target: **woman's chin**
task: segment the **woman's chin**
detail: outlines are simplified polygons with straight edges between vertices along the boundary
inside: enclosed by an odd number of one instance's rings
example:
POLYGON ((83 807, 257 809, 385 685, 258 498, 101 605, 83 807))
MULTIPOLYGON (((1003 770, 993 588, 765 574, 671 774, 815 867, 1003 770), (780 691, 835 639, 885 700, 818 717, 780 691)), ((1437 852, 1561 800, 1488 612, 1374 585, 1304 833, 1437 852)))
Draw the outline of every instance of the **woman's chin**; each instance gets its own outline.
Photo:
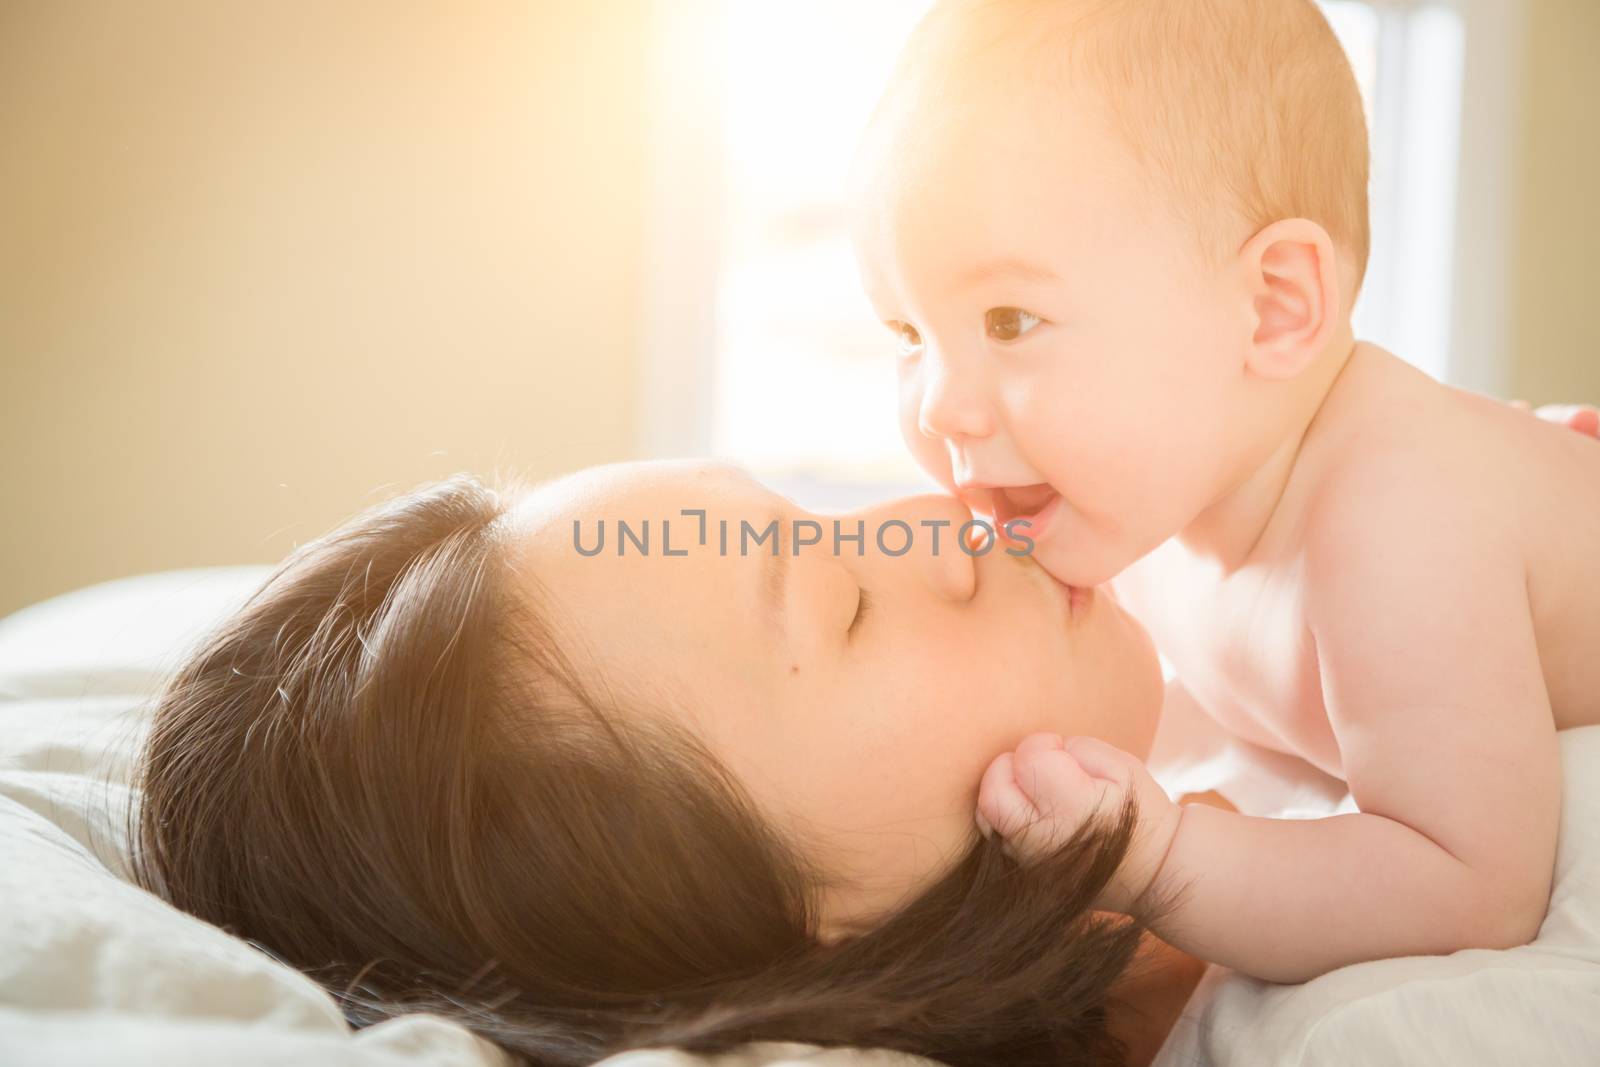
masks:
POLYGON ((1165 696, 1165 678, 1154 642, 1144 627, 1113 602, 1109 603, 1122 615, 1129 630, 1130 656, 1130 676, 1137 671, 1137 685, 1130 685, 1130 693, 1137 693, 1135 701, 1130 708, 1131 718, 1141 726, 1141 744, 1136 753, 1141 759, 1147 758, 1152 746, 1160 718, 1165 696))
POLYGON ((1095 590, 1092 627, 1098 660, 1109 687, 1102 695, 1111 713, 1106 722, 1116 736, 1107 735, 1105 739, 1141 759, 1147 756, 1154 739, 1164 698, 1165 680, 1154 642, 1146 629, 1109 594, 1109 586, 1095 590))

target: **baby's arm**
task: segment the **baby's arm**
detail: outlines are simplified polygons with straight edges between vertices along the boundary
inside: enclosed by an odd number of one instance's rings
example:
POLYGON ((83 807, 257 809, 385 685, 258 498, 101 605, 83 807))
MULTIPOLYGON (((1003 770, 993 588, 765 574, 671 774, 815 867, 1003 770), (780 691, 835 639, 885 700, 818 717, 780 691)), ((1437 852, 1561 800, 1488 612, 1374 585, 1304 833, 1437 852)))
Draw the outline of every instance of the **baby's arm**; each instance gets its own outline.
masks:
POLYGON ((1559 762, 1553 723, 1540 667, 1514 519, 1473 505, 1474 494, 1440 476, 1429 491, 1336 501, 1313 518, 1305 558, 1307 617, 1321 663, 1325 701, 1359 813, 1305 821, 1255 818, 1199 806, 1175 809, 1134 759, 1095 741, 1016 754, 1010 782, 992 766, 980 789, 979 812, 1003 834, 1037 812, 1048 817, 1014 842, 1026 854, 1078 822, 1096 801, 1136 791, 1145 815, 1123 882, 1103 906, 1140 913, 1140 894, 1158 868, 1152 899, 1179 889, 1177 905, 1154 928, 1164 939, 1192 953, 1263 978, 1294 982, 1365 959, 1519 945, 1536 935, 1548 901, 1559 812, 1559 762), (1063 766, 1070 762, 1093 782, 1085 787, 1063 766))

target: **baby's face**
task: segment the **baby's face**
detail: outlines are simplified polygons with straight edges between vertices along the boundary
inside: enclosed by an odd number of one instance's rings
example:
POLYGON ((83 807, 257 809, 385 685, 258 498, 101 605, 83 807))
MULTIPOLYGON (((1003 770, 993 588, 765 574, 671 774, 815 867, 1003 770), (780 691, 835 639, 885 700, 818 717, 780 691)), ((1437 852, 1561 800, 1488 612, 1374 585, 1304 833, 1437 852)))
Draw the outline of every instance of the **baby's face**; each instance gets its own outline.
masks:
POLYGON ((668 716, 697 733, 781 825, 817 838, 822 860, 864 880, 862 890, 828 899, 825 915, 862 917, 875 914, 940 871, 971 840, 978 782, 989 761, 1035 731, 1093 735, 1139 755, 1148 751, 1161 703, 1161 675, 1149 638, 1108 596, 1077 603, 1032 560, 995 549, 974 558, 952 542, 968 513, 949 496, 933 495, 893 501, 838 517, 847 533, 864 523, 865 544, 832 551, 830 515, 812 515, 734 470, 697 463, 628 464, 583 472, 534 490, 518 508, 534 592, 574 665, 592 686, 635 713, 668 716), (741 552, 741 523, 759 532, 775 520, 792 533, 795 523, 817 522, 830 535, 795 554, 792 541, 774 558, 770 543, 741 552), (618 520, 637 532, 649 520, 651 554, 618 549, 618 520), (573 523, 581 523, 581 544, 593 548, 603 520, 608 528, 604 552, 584 556, 573 543, 573 523), (704 512, 708 538, 699 544, 697 519, 680 514, 686 508, 704 512), (946 523, 938 550, 925 523, 946 523), (673 556, 664 555, 662 520, 669 520, 673 556), (888 531, 889 555, 875 543, 880 528, 888 531), (894 522, 917 532, 909 544, 894 522))
POLYGON ((1038 102, 1016 93, 924 120, 891 115, 878 125, 858 168, 855 232, 858 258, 869 298, 898 343, 901 430, 919 462, 946 486, 1000 520, 1028 517, 1037 559, 1059 579, 1078 587, 1102 583, 1185 526, 1224 490, 1240 430, 1232 419, 1253 322, 1235 270, 1203 263, 1192 227, 1172 211, 1170 198, 1150 191, 1124 143, 1100 124, 1099 111, 1053 94, 1038 102))

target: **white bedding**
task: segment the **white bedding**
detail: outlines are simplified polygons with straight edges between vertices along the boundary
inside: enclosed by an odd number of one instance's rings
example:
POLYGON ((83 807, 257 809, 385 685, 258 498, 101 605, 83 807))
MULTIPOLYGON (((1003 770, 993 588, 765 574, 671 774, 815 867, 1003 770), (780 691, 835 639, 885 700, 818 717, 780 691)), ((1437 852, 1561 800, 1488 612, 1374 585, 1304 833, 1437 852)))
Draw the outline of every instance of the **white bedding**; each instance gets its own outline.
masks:
MULTIPOLYGON (((330 998, 307 979, 215 928, 182 914, 125 882, 123 812, 128 751, 141 725, 137 710, 195 637, 245 597, 266 573, 263 568, 221 568, 144 576, 68 594, 0 620, 0 990, 0 1064, 339 1064, 484 1067, 504 1062, 493 1048, 445 1020, 419 1014, 351 1034, 330 998)), ((1212 994, 1175 1036, 1163 1059, 1191 1065, 1403 1063, 1600 1064, 1600 727, 1563 735, 1567 788, 1557 885, 1549 917, 1536 944, 1509 952, 1386 961, 1345 969, 1301 986, 1270 986, 1213 970, 1204 989, 1212 994)), ((1163 781, 1186 789, 1218 787, 1245 810, 1268 811, 1272 793, 1303 815, 1338 802, 1327 780, 1297 779, 1294 765, 1221 739, 1195 736, 1186 763, 1174 760, 1163 781)), ((714 1058, 659 1051, 631 1052, 606 1061, 608 1067, 749 1067, 786 1062, 881 1067, 927 1061, 882 1052, 816 1051, 802 1045, 763 1045, 736 1056, 714 1058)))
MULTIPOLYGON (((1564 802, 1554 886, 1547 916, 1534 943, 1507 951, 1468 950, 1444 956, 1391 959, 1343 968, 1303 984, 1277 985, 1211 968, 1155 1066, 1281 1064, 1302 1067, 1347 1067, 1354 1064, 1475 1065, 1529 1064, 1539 1067, 1593 1067, 1600 1062, 1600 726, 1562 733, 1564 802)), ((1222 750, 1213 757, 1214 765, 1241 764, 1249 757, 1222 750)), ((1240 791, 1245 800, 1259 800, 1255 790, 1240 791)), ((1312 815, 1309 805, 1288 814, 1312 815)))

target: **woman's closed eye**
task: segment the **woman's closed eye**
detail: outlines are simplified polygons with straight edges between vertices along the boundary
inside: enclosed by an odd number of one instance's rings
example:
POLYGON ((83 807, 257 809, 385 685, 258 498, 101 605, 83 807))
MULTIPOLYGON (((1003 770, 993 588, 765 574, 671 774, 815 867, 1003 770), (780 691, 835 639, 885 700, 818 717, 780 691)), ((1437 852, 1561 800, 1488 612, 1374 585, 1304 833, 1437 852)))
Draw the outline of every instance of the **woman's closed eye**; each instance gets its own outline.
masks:
POLYGON ((1028 333, 1045 321, 1042 317, 1024 309, 1015 307, 1000 307, 988 310, 985 314, 985 332, 992 339, 1004 342, 1016 340, 1028 333))
POLYGON ((858 590, 858 600, 855 612, 847 629, 847 637, 853 637, 858 627, 871 608, 871 600, 866 590, 863 588, 858 590))

